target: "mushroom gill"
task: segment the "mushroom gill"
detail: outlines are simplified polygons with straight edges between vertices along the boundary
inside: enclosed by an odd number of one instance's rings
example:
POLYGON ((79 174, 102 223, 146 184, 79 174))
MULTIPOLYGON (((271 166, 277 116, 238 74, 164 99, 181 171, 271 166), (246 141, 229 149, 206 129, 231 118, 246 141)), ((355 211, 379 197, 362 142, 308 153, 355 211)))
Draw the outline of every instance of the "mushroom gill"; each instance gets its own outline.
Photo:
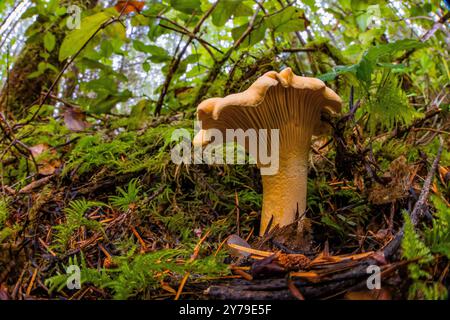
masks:
MULTIPOLYGON (((208 129, 218 129, 226 137, 226 129, 241 129, 245 131, 249 129, 265 129, 269 132, 274 129, 279 129, 278 156, 278 173, 271 175, 262 174, 263 194, 263 200, 260 235, 264 234, 272 218, 271 226, 284 226, 295 222, 297 212, 303 216, 306 206, 308 159, 312 135, 320 135, 328 131, 328 125, 320 120, 322 113, 338 113, 341 108, 341 100, 337 94, 318 79, 294 75, 289 67, 279 73, 272 71, 266 73, 255 81, 248 89, 240 93, 229 95, 223 98, 211 98, 204 101, 197 107, 197 116, 201 123, 201 129, 194 139, 194 145, 206 145, 211 143, 208 133, 208 129)), ((264 140, 258 137, 258 147, 265 146, 270 150, 271 143, 269 133, 264 140)), ((259 168, 264 167, 259 158, 259 154, 250 154, 255 157, 259 168)), ((249 153, 249 143, 245 142, 244 146, 249 153)))

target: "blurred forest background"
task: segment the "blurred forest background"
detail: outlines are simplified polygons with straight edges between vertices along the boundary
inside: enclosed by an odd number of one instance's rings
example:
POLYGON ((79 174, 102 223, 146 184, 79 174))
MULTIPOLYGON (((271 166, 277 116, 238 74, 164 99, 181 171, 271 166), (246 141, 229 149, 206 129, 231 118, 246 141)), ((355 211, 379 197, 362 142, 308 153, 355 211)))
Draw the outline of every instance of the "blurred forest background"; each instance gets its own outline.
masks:
MULTIPOLYGON (((307 299, 331 297, 405 299, 447 299, 449 286, 450 228, 450 124, 449 7, 446 1, 280 0, 152 0, 144 1, 58 0, 2 0, 0 10, 0 299, 125 299, 208 298, 204 290, 213 284, 251 277, 247 269, 233 269, 225 240, 235 233, 260 250, 292 252, 272 239, 257 239, 262 190, 258 169, 253 165, 178 166, 170 162, 171 134, 177 127, 192 130, 196 106, 206 98, 240 92, 265 72, 290 67, 298 75, 320 78, 344 99, 343 113, 333 121, 333 136, 314 140, 310 165, 307 215, 311 222, 313 241, 310 254, 347 255, 377 251, 398 241, 389 258, 375 258, 384 270, 382 287, 376 295, 357 292, 339 282, 339 289, 326 283, 312 289, 302 282, 297 286, 307 299), (66 266, 80 266, 82 289, 73 291, 66 288, 66 266)), ((291 285, 285 290, 298 298, 291 285)))

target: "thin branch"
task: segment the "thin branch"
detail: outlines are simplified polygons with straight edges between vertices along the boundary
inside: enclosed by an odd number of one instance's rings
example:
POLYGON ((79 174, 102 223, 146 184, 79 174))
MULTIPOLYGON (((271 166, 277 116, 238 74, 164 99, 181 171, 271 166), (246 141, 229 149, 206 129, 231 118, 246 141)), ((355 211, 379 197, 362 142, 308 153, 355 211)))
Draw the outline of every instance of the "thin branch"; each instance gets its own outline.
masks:
POLYGON ((210 86, 218 76, 222 67, 232 54, 252 32, 257 24, 256 23, 257 16, 260 11, 260 6, 258 6, 254 14, 251 19, 247 28, 240 37, 241 38, 237 39, 231 48, 227 50, 227 51, 221 59, 215 62, 208 75, 200 87, 194 100, 194 105, 197 105, 207 92, 210 86))
POLYGON ((200 29, 205 21, 212 13, 217 6, 218 2, 217 0, 202 17, 192 31, 189 37, 184 46, 179 53, 177 57, 175 57, 171 64, 170 68, 168 72, 155 108, 155 115, 160 115, 162 107, 173 77, 180 64, 182 58, 187 49, 193 40, 195 35, 200 31, 200 29))
MULTIPOLYGON (((438 166, 443 149, 443 140, 441 139, 439 148, 430 170, 428 173, 420 194, 410 215, 411 221, 414 227, 416 227, 419 221, 419 218, 422 216, 424 207, 427 200, 432 181, 438 166)), ((404 235, 404 225, 401 230, 397 232, 396 236, 385 247, 383 251, 386 258, 387 257, 392 256, 399 248, 404 235)))

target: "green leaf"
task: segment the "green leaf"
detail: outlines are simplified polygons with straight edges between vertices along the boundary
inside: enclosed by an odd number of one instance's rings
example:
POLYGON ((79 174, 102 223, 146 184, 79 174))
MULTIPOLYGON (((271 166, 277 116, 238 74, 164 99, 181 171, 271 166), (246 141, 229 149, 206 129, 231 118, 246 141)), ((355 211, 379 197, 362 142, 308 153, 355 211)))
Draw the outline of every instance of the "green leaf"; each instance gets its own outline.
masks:
POLYGON ((376 66, 378 61, 383 58, 388 58, 400 51, 413 49, 417 48, 421 48, 427 45, 417 40, 408 39, 404 39, 392 43, 375 46, 368 49, 360 61, 357 65, 356 74, 357 78, 362 81, 368 86, 371 82, 371 76, 373 71, 376 66))
POLYGON ((197 12, 201 12, 201 1, 199 0, 170 0, 170 3, 172 7, 176 10, 187 14, 191 14, 195 11, 197 12))
POLYGON ((110 25, 105 30, 106 35, 111 38, 116 38, 122 40, 122 41, 126 41, 127 39, 126 33, 126 29, 123 24, 119 23, 115 23, 110 25))
POLYGON ((377 66, 385 68, 394 70, 396 71, 406 69, 406 66, 404 64, 400 64, 384 63, 378 63, 377 66))
POLYGON ((364 57, 371 62, 375 62, 382 57, 391 56, 399 51, 415 49, 426 47, 427 45, 419 41, 411 39, 405 39, 387 44, 384 44, 372 47, 368 49, 364 57))
POLYGON ((61 16, 65 14, 66 12, 67 14, 67 8, 65 7, 58 7, 57 9, 56 7, 55 13, 57 16, 61 16))
POLYGON ((266 22, 268 27, 276 32, 288 32, 301 31, 305 29, 305 22, 303 14, 303 10, 296 8, 291 6, 282 11, 275 14, 269 17, 266 22))
POLYGON ((52 34, 53 33, 47 32, 44 37, 44 45, 45 49, 49 52, 53 51, 54 47, 55 49, 56 40, 55 36, 52 34))
POLYGON ((160 47, 153 45, 147 45, 142 42, 136 39, 133 43, 133 47, 138 51, 151 54, 150 60, 153 62, 157 63, 161 63, 170 60, 170 57, 166 50, 160 47))
POLYGON ((142 65, 144 71, 147 72, 151 69, 151 66, 146 60, 142 65))
POLYGON ((48 3, 47 7, 47 11, 50 13, 54 13, 57 8, 59 4, 59 0, 50 0, 48 3))
POLYGON ((26 19, 31 17, 37 14, 38 14, 38 10, 37 7, 31 7, 28 9, 22 14, 21 19, 26 19))
POLYGON ((249 16, 253 15, 254 12, 252 8, 247 5, 246 5, 240 1, 238 1, 238 2, 235 8, 236 8, 234 12, 234 16, 237 17, 249 16))
POLYGON ((367 123, 368 132, 374 133, 378 130, 391 130, 396 126, 401 125, 410 126, 414 120, 422 116, 415 108, 409 105, 408 97, 402 89, 398 77, 392 73, 379 84, 378 89, 364 107, 370 116, 367 123))
POLYGON ((371 75, 373 71, 373 65, 367 58, 363 57, 359 63, 358 66, 356 70, 356 77, 367 84, 370 84, 371 79, 371 75))
POLYGON ((76 29, 69 33, 64 39, 60 49, 59 56, 59 60, 62 61, 73 55, 79 51, 85 44, 97 31, 101 25, 113 17, 110 11, 108 12, 101 12, 91 16, 85 17, 81 22, 81 29, 76 29))
POLYGON ((234 13, 236 8, 237 2, 238 1, 233 0, 229 1, 225 0, 221 0, 215 9, 212 14, 212 21, 215 26, 219 26, 220 27, 224 25, 230 18, 234 13))
POLYGON ((403 212, 403 215, 405 222, 404 236, 402 242, 402 256, 407 259, 415 259, 420 258, 419 263, 426 263, 432 260, 431 252, 421 240, 419 236, 415 231, 409 215, 407 212, 403 212))
POLYGON ((312 12, 316 12, 318 10, 318 6, 317 8, 315 0, 303 0, 303 3, 311 8, 312 12))
POLYGON ((212 21, 214 25, 219 27, 224 26, 227 21, 234 15, 235 17, 248 16, 253 15, 253 9, 242 3, 242 0, 221 0, 215 9, 212 14, 212 21))
POLYGON ((351 7, 352 11, 363 11, 367 9, 369 5, 369 4, 367 1, 363 0, 351 0, 351 7))
POLYGON ((371 17, 371 15, 367 13, 363 13, 356 16, 356 21, 358 28, 362 31, 366 31, 368 24, 369 20, 371 17))
POLYGON ((344 66, 336 66, 332 72, 326 73, 319 76, 318 77, 320 80, 325 81, 330 81, 335 79, 338 75, 348 73, 356 73, 356 72, 358 68, 358 64, 354 64, 356 65, 344 66))
POLYGON ((56 67, 49 63, 45 62, 40 62, 38 65, 38 70, 31 73, 27 78, 29 79, 33 79, 38 77, 45 73, 48 70, 50 70, 56 73, 58 72, 58 69, 56 67))
MULTIPOLYGON (((263 40, 265 38, 266 26, 264 22, 262 22, 259 27, 255 29, 250 33, 242 43, 242 47, 248 47, 256 44, 263 40)), ((247 23, 245 24, 240 26, 233 29, 232 30, 232 36, 235 41, 237 41, 247 29, 249 24, 247 23)))

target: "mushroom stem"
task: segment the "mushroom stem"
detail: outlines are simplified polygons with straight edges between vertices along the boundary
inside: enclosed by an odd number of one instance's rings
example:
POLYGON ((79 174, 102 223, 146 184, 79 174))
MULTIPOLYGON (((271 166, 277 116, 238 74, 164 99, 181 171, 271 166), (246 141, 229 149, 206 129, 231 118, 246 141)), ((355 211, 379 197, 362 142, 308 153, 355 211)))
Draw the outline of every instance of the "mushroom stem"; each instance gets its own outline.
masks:
POLYGON ((271 229, 277 225, 281 227, 295 222, 297 211, 300 217, 304 212, 306 208, 307 183, 309 144, 308 149, 304 148, 289 152, 280 152, 279 165, 279 172, 275 175, 262 175, 263 191, 263 199, 260 236, 263 236, 272 217, 271 229))

